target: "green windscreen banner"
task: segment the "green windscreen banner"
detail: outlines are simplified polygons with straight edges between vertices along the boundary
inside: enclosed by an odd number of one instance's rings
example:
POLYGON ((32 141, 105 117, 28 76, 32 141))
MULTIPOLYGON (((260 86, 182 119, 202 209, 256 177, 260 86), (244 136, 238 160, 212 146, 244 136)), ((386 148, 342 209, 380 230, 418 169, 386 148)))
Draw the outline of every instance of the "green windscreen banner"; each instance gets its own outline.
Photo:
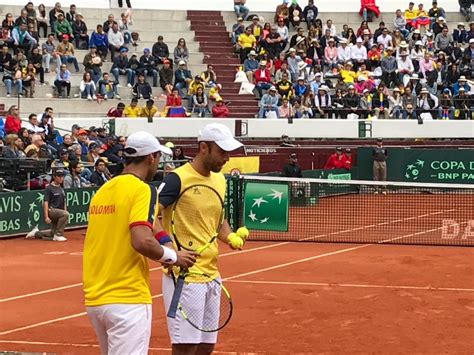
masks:
POLYGON ((288 231, 289 207, 289 188, 288 184, 284 184, 260 182, 246 182, 244 189, 244 225, 251 230, 287 231, 288 231))
MULTIPOLYGON (((0 193, 0 237, 17 235, 29 233, 36 225, 42 230, 46 230, 51 227, 44 222, 43 204, 44 198, 44 194, 43 190, 33 190, 8 193, 0 193)), ((84 188, 82 189, 71 189, 65 190, 66 196, 66 203, 69 214, 69 218, 67 227, 78 227, 87 225, 88 219, 88 212, 90 201, 98 188, 84 188)))
MULTIPOLYGON (((387 180, 392 181, 417 182, 474 184, 474 149, 424 149, 402 148, 387 148, 388 153, 387 166, 387 180)), ((373 180, 373 161, 372 154, 373 148, 358 148, 358 166, 359 180, 373 180)))

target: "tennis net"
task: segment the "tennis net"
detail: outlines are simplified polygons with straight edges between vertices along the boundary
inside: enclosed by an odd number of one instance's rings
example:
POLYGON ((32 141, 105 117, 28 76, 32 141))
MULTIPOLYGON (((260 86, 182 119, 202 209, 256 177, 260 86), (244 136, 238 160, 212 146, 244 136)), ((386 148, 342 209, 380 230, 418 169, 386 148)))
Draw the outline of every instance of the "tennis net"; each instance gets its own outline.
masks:
POLYGON ((332 180, 288 178, 246 175, 231 179, 229 192, 235 204, 233 211, 235 219, 241 225, 247 225, 251 231, 251 240, 279 241, 409 244, 460 246, 474 246, 474 185, 395 182, 381 182, 346 180, 332 180))

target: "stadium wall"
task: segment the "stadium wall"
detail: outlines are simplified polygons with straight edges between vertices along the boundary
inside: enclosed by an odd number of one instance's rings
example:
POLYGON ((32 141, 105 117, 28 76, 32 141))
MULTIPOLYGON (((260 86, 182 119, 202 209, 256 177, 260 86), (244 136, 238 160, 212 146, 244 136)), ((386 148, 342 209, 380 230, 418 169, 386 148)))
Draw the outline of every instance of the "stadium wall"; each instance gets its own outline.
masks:
MULTIPOLYGON (((422 125, 415 120, 338 120, 316 119, 297 119, 293 120, 279 119, 270 120, 266 119, 250 119, 246 120, 232 119, 186 118, 155 118, 151 124, 147 118, 121 118, 116 120, 110 120, 115 124, 115 134, 127 136, 136 131, 146 130, 158 137, 182 138, 195 137, 198 131, 207 124, 214 122, 224 123, 235 135, 250 138, 280 138, 284 133, 294 138, 318 139, 323 138, 401 138, 406 139, 429 138, 474 138, 474 120, 449 121, 437 120, 425 120, 422 125)), ((70 130, 72 125, 79 121, 83 127, 101 126, 107 123, 110 119, 100 118, 56 118, 55 123, 56 127, 70 130)))
MULTIPOLYGON (((233 8, 232 1, 228 0, 224 1, 220 0, 205 0, 197 1, 191 0, 169 1, 159 0, 155 1, 145 0, 131 0, 133 8, 142 9, 161 10, 207 10, 232 11, 233 8)), ((358 12, 360 4, 360 0, 317 0, 315 2, 320 12, 336 12, 341 13, 354 12, 358 12)), ((69 7, 70 4, 75 4, 79 8, 114 8, 119 6, 117 0, 70 0, 66 1, 61 1, 62 7, 69 7)), ((274 11, 277 5, 282 2, 279 0, 248 0, 247 3, 252 13, 257 12, 265 12, 274 11)), ((382 12, 394 12, 397 8, 404 9, 407 7, 409 1, 399 0, 394 1, 390 0, 377 0, 376 2, 382 12)), ((447 12, 455 12, 459 11, 457 0, 439 0, 439 6, 443 7, 447 12)), ((22 2, 18 0, 3 0, 1 4, 10 5, 22 5, 27 2, 22 2)), ((57 0, 45 0, 40 2, 48 7, 53 6, 57 0)), ((300 6, 305 6, 308 2, 305 0, 299 0, 300 6)), ((431 0, 423 1, 428 9, 431 5, 431 0)))

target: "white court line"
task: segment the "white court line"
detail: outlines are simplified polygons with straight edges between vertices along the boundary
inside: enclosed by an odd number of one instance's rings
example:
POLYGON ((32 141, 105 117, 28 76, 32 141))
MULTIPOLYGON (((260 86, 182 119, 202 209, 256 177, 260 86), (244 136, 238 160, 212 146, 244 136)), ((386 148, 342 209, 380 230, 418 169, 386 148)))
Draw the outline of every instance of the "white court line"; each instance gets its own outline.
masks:
MULTIPOLYGON (((344 249, 329 253, 322 254, 308 258, 303 259, 295 261, 288 263, 278 265, 268 268, 261 269, 248 273, 244 273, 223 279, 224 281, 257 273, 262 272, 276 268, 292 265, 297 263, 319 258, 326 256, 336 255, 337 254, 354 250, 372 245, 370 244, 349 248, 344 249)), ((25 330, 52 323, 60 321, 79 317, 83 316, 87 314, 85 311, 80 313, 74 314, 69 316, 58 318, 47 321, 42 322, 29 325, 0 332, 0 335, 4 335, 14 333, 20 331, 25 330)), ((162 296, 162 294, 158 294, 151 297, 154 299, 162 296)))
POLYGON ((309 286, 332 287, 364 288, 401 289, 421 290, 434 291, 444 291, 467 292, 474 292, 474 289, 466 288, 435 287, 431 286, 412 286, 390 285, 357 284, 335 283, 302 282, 269 281, 236 280, 229 280, 226 282, 233 283, 256 284, 264 284, 281 285, 292 286, 290 285, 299 286, 309 286))
MULTIPOLYGON (((9 340, 0 340, 0 343, 7 344, 30 345, 38 345, 61 346, 74 347, 87 348, 99 348, 99 344, 92 344, 70 343, 48 342, 31 341, 9 340)), ((154 351, 170 351, 173 349, 169 348, 149 347, 149 350, 154 351)), ((214 350, 213 353, 222 354, 239 354, 236 352, 230 352, 214 350)), ((257 354, 255 353, 245 353, 249 355, 252 354, 257 354)))
MULTIPOLYGON (((326 253, 306 258, 301 259, 286 263, 275 265, 271 267, 264 268, 228 277, 223 279, 223 281, 230 280, 259 273, 297 264, 308 261, 352 251, 372 246, 377 244, 366 244, 357 246, 326 253)), ((63 320, 74 318, 86 315, 86 311, 69 316, 58 318, 51 320, 33 324, 31 325, 0 332, 0 335, 4 335, 13 333, 19 331, 29 329, 48 324, 63 320)), ((394 238, 391 240, 395 240, 403 238, 407 238, 416 235, 423 234, 418 232, 417 233, 413 233, 400 237, 394 238)), ((162 296, 162 294, 157 295, 151 297, 153 298, 158 298, 162 296)), ((427 230, 429 231, 424 231, 424 233, 428 233, 433 230, 427 230)), ((390 239, 382 242, 391 241, 390 239)))
MULTIPOLYGON (((36 292, 11 297, 2 299, 0 299, 0 303, 16 300, 39 295, 53 292, 71 288, 82 286, 82 283, 75 283, 77 284, 67 285, 62 287, 54 288, 36 292)), ((247 249, 240 251, 234 251, 227 253, 225 253, 218 256, 221 257, 236 255, 266 249, 283 245, 289 244, 291 242, 282 242, 274 244, 267 245, 255 248, 247 249)), ((159 267, 151 268, 150 271, 154 271, 161 270, 162 268, 161 266, 159 267)))
POLYGON ((61 287, 49 289, 42 291, 40 291, 23 295, 11 297, 10 298, 0 299, 0 303, 15 300, 24 298, 48 293, 62 290, 77 287, 82 285, 82 283, 78 283, 74 284, 61 287))
MULTIPOLYGON (((448 210, 444 210, 421 215, 417 216, 407 217, 406 218, 389 221, 378 224, 375 224, 359 227, 323 234, 310 237, 306 237, 298 240, 303 241, 322 238, 333 235, 339 234, 343 234, 360 230, 372 228, 376 226, 394 223, 397 223, 417 218, 423 218, 429 216, 443 213, 448 212, 455 211, 455 209, 448 210)), ((70 285, 22 295, 12 297, 3 299, 0 299, 0 303, 15 300, 34 296, 44 294, 61 290, 75 287, 82 286, 82 283, 77 283, 79 284, 70 285)), ((241 251, 234 251, 220 255, 219 257, 222 257, 256 251, 288 244, 292 242, 282 242, 278 243, 250 249, 246 249, 241 251)), ((162 269, 162 267, 158 267, 154 268, 151 268, 150 271, 154 271, 162 269)), ((400 237, 398 238, 394 238, 389 240, 396 240, 405 237, 400 237)))

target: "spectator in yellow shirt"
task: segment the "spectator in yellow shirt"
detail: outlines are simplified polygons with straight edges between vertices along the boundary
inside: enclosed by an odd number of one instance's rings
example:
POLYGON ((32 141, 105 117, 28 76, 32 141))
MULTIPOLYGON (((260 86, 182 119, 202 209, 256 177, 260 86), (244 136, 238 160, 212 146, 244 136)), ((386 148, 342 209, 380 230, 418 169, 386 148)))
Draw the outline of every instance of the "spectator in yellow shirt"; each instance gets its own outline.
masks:
POLYGON ((141 109, 140 117, 147 117, 149 118, 154 117, 157 112, 158 112, 158 108, 154 105, 154 100, 150 99, 146 101, 146 106, 141 109))
POLYGON ((347 62, 344 67, 340 72, 340 74, 345 84, 354 84, 354 80, 357 78, 357 74, 353 71, 353 65, 351 62, 347 62))
POLYGON ((197 89, 200 87, 204 89, 204 85, 200 76, 198 75, 196 75, 193 81, 190 82, 188 91, 188 95, 192 96, 193 95, 197 93, 197 89))
POLYGON ((416 9, 414 9, 414 5, 416 5, 412 2, 410 2, 409 5, 408 9, 406 9, 404 15, 406 20, 407 28, 409 29, 414 26, 413 25, 412 23, 415 18, 416 20, 417 15, 416 14, 416 9))
POLYGON ((124 116, 127 117, 140 117, 142 109, 138 104, 138 99, 134 98, 132 98, 130 105, 127 105, 124 111, 124 116))
POLYGON ((242 64, 246 58, 247 60, 247 57, 251 50, 256 48, 256 38, 252 33, 252 29, 251 27, 247 27, 244 33, 241 34, 238 38, 238 43, 241 49, 240 52, 240 56, 241 62, 242 64))

